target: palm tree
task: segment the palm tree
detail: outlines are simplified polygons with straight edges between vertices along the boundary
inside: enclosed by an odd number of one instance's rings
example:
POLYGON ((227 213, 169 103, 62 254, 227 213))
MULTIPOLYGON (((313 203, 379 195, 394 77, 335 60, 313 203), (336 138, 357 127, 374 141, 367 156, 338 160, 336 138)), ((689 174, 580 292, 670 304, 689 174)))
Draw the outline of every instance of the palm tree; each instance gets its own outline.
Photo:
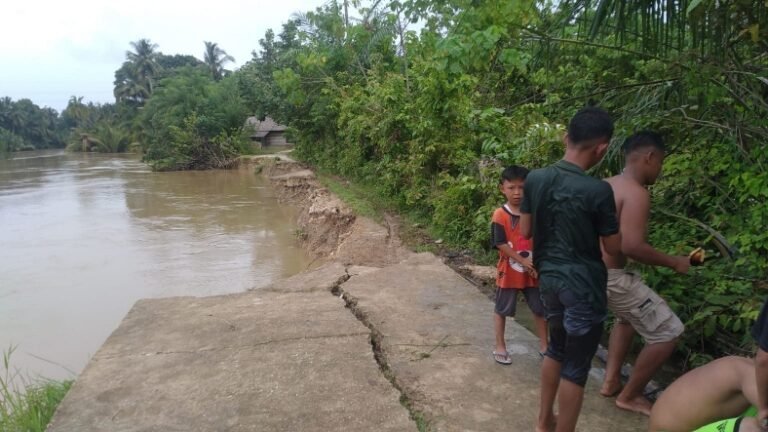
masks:
POLYGON ((128 60, 133 63, 136 74, 141 78, 147 80, 149 89, 151 94, 152 88, 152 79, 156 76, 159 69, 157 62, 158 53, 155 51, 159 45, 153 43, 148 39, 141 39, 135 42, 130 42, 135 51, 127 51, 126 54, 128 60))
POLYGON ((70 130, 78 127, 83 127, 88 119, 89 113, 87 106, 82 102, 83 98, 82 96, 71 96, 66 107, 62 113, 62 118, 65 124, 70 130))
POLYGON ((127 51, 126 56, 127 60, 119 70, 115 74, 115 86, 114 93, 117 100, 123 100, 132 101, 141 104, 150 97, 154 89, 155 80, 158 75, 160 68, 157 62, 158 54, 156 50, 158 46, 147 39, 142 39, 130 43, 134 51, 127 51))
POLYGON ((566 22, 575 17, 586 23, 589 37, 594 38, 601 34, 613 34, 620 45, 632 44, 635 49, 664 55, 672 51, 679 51, 695 47, 702 53, 719 57, 731 50, 737 40, 750 41, 756 49, 763 52, 768 48, 766 21, 768 14, 768 4, 763 0, 746 0, 738 2, 706 0, 566 0, 559 5, 565 13, 566 22))
POLYGON ((217 81, 221 79, 226 71, 223 67, 224 64, 228 62, 235 62, 234 58, 226 53, 226 51, 219 47, 216 43, 205 41, 205 45, 204 62, 208 67, 213 79, 217 81))

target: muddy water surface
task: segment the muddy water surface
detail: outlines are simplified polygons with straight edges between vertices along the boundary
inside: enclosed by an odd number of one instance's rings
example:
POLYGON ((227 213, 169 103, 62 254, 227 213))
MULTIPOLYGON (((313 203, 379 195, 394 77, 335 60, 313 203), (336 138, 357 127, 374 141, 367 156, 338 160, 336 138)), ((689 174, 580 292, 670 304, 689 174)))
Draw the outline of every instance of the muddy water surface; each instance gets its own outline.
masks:
POLYGON ((306 269, 309 259, 296 242, 295 210, 278 204, 269 185, 250 170, 153 173, 135 156, 115 156, 38 152, 18 155, 12 160, 0 161, 0 349, 17 346, 11 363, 29 374, 62 379, 80 372, 88 360, 117 325, 137 299, 150 297, 201 296, 238 292, 263 285, 306 269))

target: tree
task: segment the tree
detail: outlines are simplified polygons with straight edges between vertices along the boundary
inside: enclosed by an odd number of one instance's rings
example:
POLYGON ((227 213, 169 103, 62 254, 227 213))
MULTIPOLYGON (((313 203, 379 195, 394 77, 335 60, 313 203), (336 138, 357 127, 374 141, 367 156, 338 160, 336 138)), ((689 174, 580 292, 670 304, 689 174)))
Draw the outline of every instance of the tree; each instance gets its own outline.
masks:
POLYGON ((157 81, 170 77, 177 73, 183 68, 189 67, 198 68, 207 68, 206 64, 195 57, 191 55, 180 55, 182 54, 168 55, 159 53, 157 57, 157 63, 160 70, 157 77, 157 81))
POLYGON ((193 67, 204 66, 205 64, 195 57, 191 55, 184 55, 180 54, 168 55, 159 52, 156 61, 161 70, 168 71, 185 67, 193 67))
POLYGON ((156 52, 157 46, 148 39, 141 39, 130 44, 134 51, 126 51, 126 61, 115 73, 114 94, 118 102, 126 102, 141 105, 151 96, 160 68, 157 62, 158 53, 156 52))
POLYGON ((140 114, 139 119, 145 134, 147 149, 144 159, 156 170, 174 170, 224 168, 232 165, 243 145, 241 130, 246 118, 246 112, 234 78, 230 77, 217 82, 212 80, 205 71, 194 68, 184 68, 172 77, 163 80, 140 114))
POLYGON ((64 127, 69 130, 84 126, 89 116, 89 111, 87 106, 82 102, 84 97, 71 96, 66 107, 61 113, 61 117, 64 127))
POLYGON ((9 97, 2 97, 0 101, 0 128, 5 130, 6 151, 12 151, 62 147, 63 124, 55 110, 47 107, 41 108, 28 99, 21 99, 15 102, 9 97))
POLYGON ((126 51, 126 58, 133 64, 133 69, 136 75, 148 89, 150 95, 153 89, 153 80, 157 74, 159 69, 157 62, 157 55, 156 50, 158 46, 147 39, 141 39, 135 42, 130 42, 135 51, 126 51))
POLYGON ((212 78, 217 81, 230 71, 224 69, 224 64, 236 61, 233 57, 227 54, 226 51, 219 47, 216 43, 205 41, 204 63, 206 64, 212 78))

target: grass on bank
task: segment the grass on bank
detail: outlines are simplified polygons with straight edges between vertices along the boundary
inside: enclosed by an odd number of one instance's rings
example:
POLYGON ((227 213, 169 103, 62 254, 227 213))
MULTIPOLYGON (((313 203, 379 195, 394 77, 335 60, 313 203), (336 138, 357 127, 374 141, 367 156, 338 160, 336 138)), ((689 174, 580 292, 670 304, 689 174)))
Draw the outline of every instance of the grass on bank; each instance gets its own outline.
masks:
MULTIPOLYGON (((348 180, 327 173, 319 172, 318 177, 321 183, 348 205, 356 214, 370 218, 381 224, 385 223, 385 215, 395 215, 400 219, 399 234, 401 239, 405 245, 415 252, 429 252, 440 255, 456 251, 466 252, 467 248, 465 244, 455 244, 448 241, 442 241, 438 229, 433 225, 429 214, 411 209, 404 209, 399 206, 391 199, 386 198, 384 194, 379 192, 374 185, 348 180)), ((469 255, 478 265, 495 265, 498 256, 496 251, 470 250, 469 255)), ((489 225, 491 215, 488 215, 489 225)))
POLYGON ((3 368, 0 372, 0 431, 7 432, 44 432, 58 405, 64 397, 74 381, 56 381, 44 379, 31 380, 23 377, 19 372, 11 368, 10 359, 14 349, 13 347, 3 352, 2 363, 3 368))

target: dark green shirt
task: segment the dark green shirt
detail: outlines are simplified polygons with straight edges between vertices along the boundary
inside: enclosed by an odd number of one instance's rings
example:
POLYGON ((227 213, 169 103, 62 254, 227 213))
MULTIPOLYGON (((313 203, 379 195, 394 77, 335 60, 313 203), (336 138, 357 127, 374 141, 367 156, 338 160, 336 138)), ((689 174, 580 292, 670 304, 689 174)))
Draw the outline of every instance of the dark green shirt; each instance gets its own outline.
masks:
POLYGON ((609 184, 586 174, 581 168, 569 162, 562 160, 548 167, 532 171, 525 180, 523 199, 520 212, 532 215, 534 265, 540 274, 540 290, 545 294, 548 289, 558 293, 560 289, 569 289, 580 299, 588 301, 603 311, 606 306, 606 290, 607 278, 606 269, 601 256, 600 237, 615 234, 619 231, 613 192, 609 184))

